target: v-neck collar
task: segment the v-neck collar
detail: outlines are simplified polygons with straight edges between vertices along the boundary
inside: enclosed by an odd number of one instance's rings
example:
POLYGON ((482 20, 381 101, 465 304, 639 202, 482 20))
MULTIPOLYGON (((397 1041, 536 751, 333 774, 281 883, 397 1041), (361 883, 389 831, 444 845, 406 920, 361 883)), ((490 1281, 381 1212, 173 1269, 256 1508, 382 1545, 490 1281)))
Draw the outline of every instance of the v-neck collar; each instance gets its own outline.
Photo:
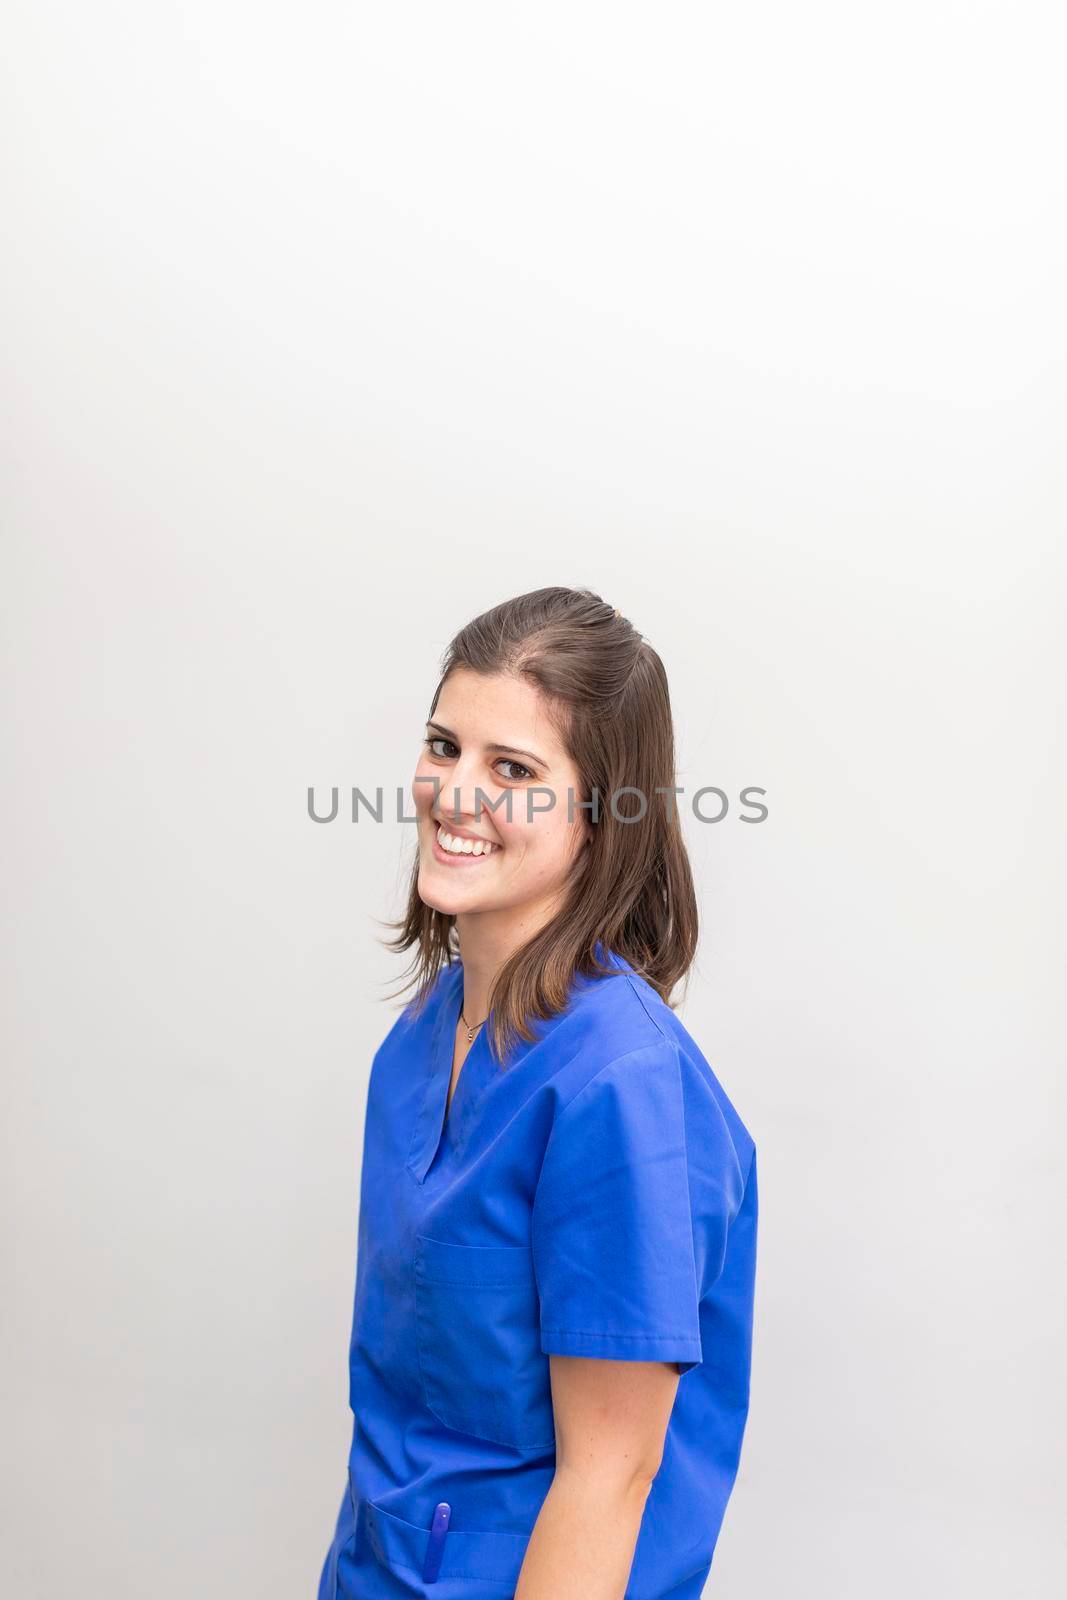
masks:
MULTIPOLYGON (((456 960, 453 971, 446 967, 439 975, 442 991, 430 1040, 430 1064, 412 1136, 406 1165, 419 1183, 423 1183, 446 1137, 445 1111, 451 1075, 456 1033, 463 1002, 463 962, 456 960)), ((486 1073, 497 1069, 487 1041, 488 1018, 476 1035, 463 1062, 447 1117, 447 1134, 452 1143, 462 1143, 486 1073)), ((598 956, 607 966, 633 972, 630 963, 597 940, 595 947, 598 956)), ((520 1040, 508 1060, 515 1065, 533 1046, 520 1040)), ((576 992, 587 980, 576 980, 576 992)))
MULTIPOLYGON (((456 1033, 463 1002, 463 967, 458 961, 455 972, 442 978, 445 985, 430 1044, 430 1068, 412 1138, 407 1165, 419 1182, 423 1182, 445 1137, 446 1123, 445 1113, 452 1070, 456 1033)), ((487 1047, 484 1042, 485 1029, 484 1024, 467 1050, 447 1114, 447 1123, 450 1130, 455 1130, 457 1112, 462 1116, 471 1092, 472 1066, 476 1075, 487 1047)))

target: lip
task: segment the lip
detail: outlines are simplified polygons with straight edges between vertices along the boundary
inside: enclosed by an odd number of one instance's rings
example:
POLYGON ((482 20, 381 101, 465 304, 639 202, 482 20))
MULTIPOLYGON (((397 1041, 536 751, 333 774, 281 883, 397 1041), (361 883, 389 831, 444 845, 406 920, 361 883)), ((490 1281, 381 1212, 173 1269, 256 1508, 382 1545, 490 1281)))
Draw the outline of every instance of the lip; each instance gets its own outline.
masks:
MULTIPOLYGON (((496 854, 496 850, 477 855, 463 853, 459 854, 446 851, 439 844, 437 833, 439 825, 434 819, 434 830, 431 843, 432 854, 435 861, 450 867, 474 867, 486 862, 496 854)), ((475 839, 480 836, 456 830, 455 836, 475 839)), ((445 831, 454 832, 450 827, 445 831)))
POLYGON ((468 839, 473 842, 494 843, 494 841, 489 840, 484 836, 478 835, 467 829, 455 825, 449 822, 444 822, 439 819, 431 817, 431 821, 438 827, 443 828, 453 836, 468 839))

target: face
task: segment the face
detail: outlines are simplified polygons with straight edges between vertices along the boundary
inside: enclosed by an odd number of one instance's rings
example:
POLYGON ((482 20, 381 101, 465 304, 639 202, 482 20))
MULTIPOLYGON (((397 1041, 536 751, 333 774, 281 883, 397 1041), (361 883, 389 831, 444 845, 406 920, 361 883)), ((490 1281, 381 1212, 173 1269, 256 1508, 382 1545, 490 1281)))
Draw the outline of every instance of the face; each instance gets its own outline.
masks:
POLYGON ((459 928, 470 917, 499 920, 531 935, 557 908, 592 833, 587 814, 576 807, 582 797, 579 775, 560 742, 539 689, 522 679, 506 675, 484 676, 459 667, 450 674, 440 692, 412 786, 420 844, 418 891, 424 903, 456 918, 459 928), (574 820, 568 821, 568 792, 574 794, 574 820))

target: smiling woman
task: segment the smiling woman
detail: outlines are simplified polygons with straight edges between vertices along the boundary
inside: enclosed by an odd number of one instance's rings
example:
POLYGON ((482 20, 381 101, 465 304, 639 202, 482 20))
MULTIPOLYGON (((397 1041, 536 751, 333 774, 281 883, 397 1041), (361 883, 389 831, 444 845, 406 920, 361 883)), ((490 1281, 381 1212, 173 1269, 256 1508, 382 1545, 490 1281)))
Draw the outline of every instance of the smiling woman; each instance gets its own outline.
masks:
POLYGON ((627 620, 589 591, 549 588, 506 602, 465 626, 447 651, 412 784, 419 834, 407 906, 391 947, 414 952, 406 980, 415 992, 373 1059, 366 1112, 349 1388, 354 1424, 346 1490, 320 1580, 319 1600, 390 1600, 433 1593, 441 1600, 690 1600, 701 1594, 737 1469, 748 1407, 757 1216, 755 1142, 678 1014, 671 994, 692 965, 698 928, 694 889, 674 801, 674 741, 666 676, 658 656, 627 620), (634 805, 600 810, 598 794, 627 793, 634 805))

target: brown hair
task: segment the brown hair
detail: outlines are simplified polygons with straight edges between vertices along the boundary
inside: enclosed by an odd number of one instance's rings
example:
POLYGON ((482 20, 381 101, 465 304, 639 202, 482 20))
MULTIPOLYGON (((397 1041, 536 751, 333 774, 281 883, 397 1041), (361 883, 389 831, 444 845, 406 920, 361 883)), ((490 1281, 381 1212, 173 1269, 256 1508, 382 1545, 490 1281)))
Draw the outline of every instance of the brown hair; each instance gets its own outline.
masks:
MULTIPOLYGON (((596 959, 595 943, 622 956, 673 1009, 671 993, 693 964, 698 934, 698 913, 692 875, 674 796, 675 770, 674 736, 667 679, 660 657, 625 617, 589 590, 547 587, 508 600, 472 620, 456 634, 442 659, 442 675, 429 710, 432 717, 448 674, 460 667, 482 674, 511 674, 528 680, 545 695, 563 744, 579 773, 584 804, 596 789, 600 814, 588 812, 593 830, 560 913, 506 960, 493 981, 490 994, 492 1048, 500 1061, 519 1038, 532 1041, 531 1019, 546 1020, 565 1009, 575 973, 592 976, 610 971, 596 959), (638 795, 618 794, 628 787, 641 791, 638 795)), ((460 955, 453 917, 425 904, 418 894, 419 863, 416 857, 405 917, 390 924, 397 936, 381 941, 396 952, 416 948, 400 993, 418 985, 410 1010, 420 1012, 439 971, 460 955)))

